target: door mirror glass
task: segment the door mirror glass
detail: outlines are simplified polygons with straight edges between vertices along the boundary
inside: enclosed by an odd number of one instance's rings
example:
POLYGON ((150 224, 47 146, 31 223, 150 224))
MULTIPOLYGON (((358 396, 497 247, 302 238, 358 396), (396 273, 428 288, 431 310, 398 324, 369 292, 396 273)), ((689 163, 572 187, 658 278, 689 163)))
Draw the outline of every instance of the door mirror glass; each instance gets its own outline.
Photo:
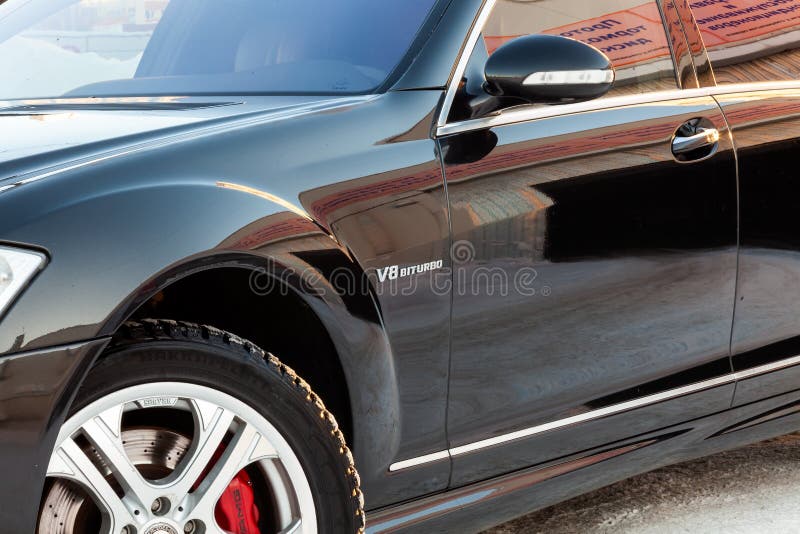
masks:
POLYGON ((489 58, 485 66, 485 89, 491 96, 521 99, 528 103, 560 104, 595 99, 604 95, 614 86, 615 72, 609 58, 601 51, 588 44, 562 36, 539 34, 516 38, 499 47, 489 58))

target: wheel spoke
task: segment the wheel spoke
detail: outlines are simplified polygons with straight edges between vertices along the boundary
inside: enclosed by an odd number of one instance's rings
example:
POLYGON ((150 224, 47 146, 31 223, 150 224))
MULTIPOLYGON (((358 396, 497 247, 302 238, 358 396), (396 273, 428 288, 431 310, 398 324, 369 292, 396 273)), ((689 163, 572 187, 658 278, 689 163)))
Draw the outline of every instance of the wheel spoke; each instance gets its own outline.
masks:
POLYGON ((137 503, 131 502, 124 499, 120 499, 102 474, 72 438, 67 438, 56 450, 51 459, 48 469, 48 476, 68 479, 77 483, 90 493, 106 516, 105 524, 108 528, 108 532, 118 532, 124 525, 140 523, 139 519, 134 512, 137 508, 137 503))
POLYGON ((134 501, 138 507, 148 507, 157 495, 154 490, 145 480, 137 469, 131 462, 124 449, 121 438, 118 422, 114 423, 107 417, 101 415, 86 422, 81 428, 84 434, 111 470, 113 475, 123 488, 127 500, 134 501))
POLYGON ((302 519, 297 519, 292 522, 289 526, 279 532, 278 534, 296 534, 301 532, 302 523, 302 519))
POLYGON ((192 407, 195 414, 196 428, 192 447, 174 475, 163 481, 163 487, 169 487, 169 492, 181 498, 189 492, 199 480, 222 444, 234 419, 233 412, 198 401, 192 401, 192 407))
POLYGON ((277 457, 277 453, 265 438, 251 425, 244 423, 240 423, 240 427, 227 447, 210 472, 205 478, 195 492, 189 495, 185 500, 184 507, 192 517, 199 517, 207 523, 213 523, 214 509, 218 500, 230 482, 241 469, 258 460, 277 457))

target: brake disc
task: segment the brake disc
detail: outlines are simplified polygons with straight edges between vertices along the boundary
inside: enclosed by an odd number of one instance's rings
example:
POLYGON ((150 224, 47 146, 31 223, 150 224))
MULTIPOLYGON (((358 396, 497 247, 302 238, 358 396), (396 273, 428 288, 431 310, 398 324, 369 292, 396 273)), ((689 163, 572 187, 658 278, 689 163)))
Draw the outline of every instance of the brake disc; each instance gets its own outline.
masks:
MULTIPOLYGON (((157 480, 165 477, 171 473, 185 455, 191 443, 190 439, 179 433, 165 429, 153 428, 133 428, 122 431, 122 438, 125 451, 132 462, 146 479, 157 480)), ((96 506, 86 492, 76 484, 59 478, 51 486, 43 502, 40 514, 38 532, 42 534, 85 534, 97 529, 98 514, 96 506)), ((100 455, 86 442, 81 445, 87 455, 113 486, 117 486, 108 467, 100 455)))

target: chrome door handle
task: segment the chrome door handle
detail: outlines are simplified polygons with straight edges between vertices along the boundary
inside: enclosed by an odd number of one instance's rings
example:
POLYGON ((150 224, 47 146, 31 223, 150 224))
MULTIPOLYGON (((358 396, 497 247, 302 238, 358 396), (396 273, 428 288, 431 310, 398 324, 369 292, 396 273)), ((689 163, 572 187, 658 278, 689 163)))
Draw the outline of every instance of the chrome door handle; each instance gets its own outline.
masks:
POLYGON ((685 154, 701 148, 714 145, 718 143, 720 139, 720 132, 715 128, 697 128, 698 133, 687 137, 679 136, 674 137, 672 144, 672 150, 675 155, 685 154))

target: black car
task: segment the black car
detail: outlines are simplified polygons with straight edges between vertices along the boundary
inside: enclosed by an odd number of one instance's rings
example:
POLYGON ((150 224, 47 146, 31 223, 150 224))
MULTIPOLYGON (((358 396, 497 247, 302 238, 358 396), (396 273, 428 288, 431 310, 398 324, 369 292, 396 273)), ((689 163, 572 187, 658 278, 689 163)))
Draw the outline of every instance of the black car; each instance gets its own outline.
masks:
POLYGON ((0 532, 85 534, 474 532, 641 472, 800 429, 800 0, 8 0, 0 3, 0 481, 0 532))

